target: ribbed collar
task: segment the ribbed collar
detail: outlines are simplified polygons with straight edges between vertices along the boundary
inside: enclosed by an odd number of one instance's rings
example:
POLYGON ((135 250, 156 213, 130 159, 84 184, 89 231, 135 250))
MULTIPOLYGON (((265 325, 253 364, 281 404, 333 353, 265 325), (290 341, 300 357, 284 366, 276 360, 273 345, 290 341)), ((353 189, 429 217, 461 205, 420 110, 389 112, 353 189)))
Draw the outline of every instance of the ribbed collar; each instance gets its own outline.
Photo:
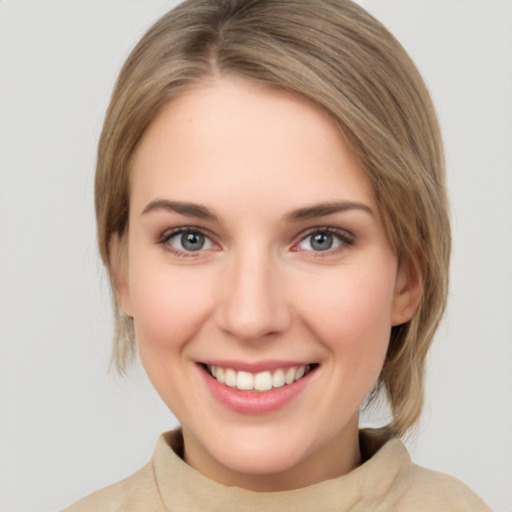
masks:
POLYGON ((399 439, 389 439, 378 432, 368 429, 360 431, 360 445, 364 463, 353 471, 343 476, 300 489, 280 492, 256 492, 217 483, 204 476, 183 461, 178 454, 182 453, 183 443, 180 430, 164 433, 157 441, 153 458, 156 481, 163 502, 166 509, 173 512, 194 512, 199 511, 210 512, 289 511, 349 511, 357 504, 362 502, 369 503, 378 501, 379 497, 388 493, 398 475, 412 464, 410 457, 405 447, 399 439))

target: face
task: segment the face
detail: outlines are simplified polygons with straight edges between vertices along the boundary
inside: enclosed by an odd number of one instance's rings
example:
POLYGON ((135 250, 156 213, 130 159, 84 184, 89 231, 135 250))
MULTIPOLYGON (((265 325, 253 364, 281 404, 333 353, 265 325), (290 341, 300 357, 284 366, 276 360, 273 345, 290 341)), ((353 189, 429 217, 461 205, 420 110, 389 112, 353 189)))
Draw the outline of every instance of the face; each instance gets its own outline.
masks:
POLYGON ((408 319, 414 310, 411 289, 386 238, 372 189, 359 163, 333 122, 315 106, 289 95, 234 78, 220 78, 196 86, 166 106, 147 129, 132 159, 127 264, 120 281, 119 294, 124 311, 133 318, 140 358, 156 390, 181 423, 185 442, 185 461, 215 481, 256 490, 276 490, 300 487, 345 473, 358 465, 358 409, 382 369, 392 326, 408 319))

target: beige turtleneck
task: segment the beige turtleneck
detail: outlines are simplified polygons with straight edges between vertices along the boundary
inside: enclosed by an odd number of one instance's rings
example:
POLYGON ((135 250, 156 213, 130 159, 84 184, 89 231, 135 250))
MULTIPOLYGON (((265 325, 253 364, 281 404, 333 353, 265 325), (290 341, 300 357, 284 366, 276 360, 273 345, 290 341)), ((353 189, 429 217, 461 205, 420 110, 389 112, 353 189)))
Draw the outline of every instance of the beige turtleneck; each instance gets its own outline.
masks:
POLYGON ((281 492, 255 492, 219 484, 205 477, 184 462, 180 457, 182 450, 181 432, 177 430, 162 435, 158 440, 151 461, 132 476, 88 496, 67 508, 63 512, 195 512, 314 511, 360 512, 365 511, 394 512, 491 512, 485 503, 464 484, 450 476, 422 468, 413 464, 405 447, 399 439, 389 440, 370 430, 362 430, 360 434, 360 445, 365 462, 355 470, 341 477, 326 481, 304 488, 281 492))

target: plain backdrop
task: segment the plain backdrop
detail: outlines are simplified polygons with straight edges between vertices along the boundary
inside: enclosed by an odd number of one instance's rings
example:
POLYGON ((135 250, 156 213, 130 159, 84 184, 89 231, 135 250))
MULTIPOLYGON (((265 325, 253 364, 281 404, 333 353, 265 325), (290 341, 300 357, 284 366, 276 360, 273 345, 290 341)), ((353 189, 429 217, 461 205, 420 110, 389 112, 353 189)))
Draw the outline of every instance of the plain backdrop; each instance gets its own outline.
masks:
MULTIPOLYGON (((0 0, 0 510, 7 512, 41 512, 59 509, 88 493, 132 473, 148 460, 158 433, 176 426, 176 420, 160 401, 137 364, 124 380, 108 371, 112 323, 106 280, 96 251, 92 191, 96 145, 104 113, 117 72, 134 43, 154 20, 177 2, 158 0, 0 0)), ((512 3, 508 0, 361 0, 361 4, 385 23, 409 51, 423 73, 437 107, 445 140, 455 246, 449 307, 430 354, 426 410, 415 440, 408 444, 417 463, 454 474, 475 489, 498 512, 512 512, 512 28, 512 3)))

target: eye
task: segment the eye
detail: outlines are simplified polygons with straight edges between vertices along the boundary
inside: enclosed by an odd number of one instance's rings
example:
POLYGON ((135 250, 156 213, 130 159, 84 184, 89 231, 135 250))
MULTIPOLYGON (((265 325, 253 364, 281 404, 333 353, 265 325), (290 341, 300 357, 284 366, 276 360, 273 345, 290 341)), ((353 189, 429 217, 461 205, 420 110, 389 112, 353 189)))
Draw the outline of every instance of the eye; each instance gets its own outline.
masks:
POLYGON ((212 240, 199 230, 190 228, 180 228, 164 235, 159 242, 166 247, 166 249, 178 254, 198 252, 210 249, 214 247, 212 240))
POLYGON ((299 250, 312 251, 316 252, 335 251, 345 246, 353 244, 353 238, 344 232, 342 231, 331 228, 323 228, 311 232, 304 237, 297 246, 299 250))

